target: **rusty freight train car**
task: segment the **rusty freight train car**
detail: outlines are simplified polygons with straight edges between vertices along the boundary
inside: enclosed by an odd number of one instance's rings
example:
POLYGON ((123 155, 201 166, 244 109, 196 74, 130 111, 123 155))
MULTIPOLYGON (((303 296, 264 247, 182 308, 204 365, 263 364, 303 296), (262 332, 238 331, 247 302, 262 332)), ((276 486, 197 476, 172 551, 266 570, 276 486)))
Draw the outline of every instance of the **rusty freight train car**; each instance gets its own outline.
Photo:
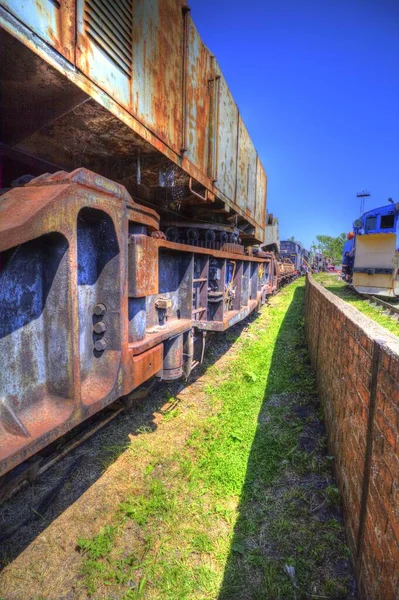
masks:
POLYGON ((184 0, 29 0, 0 0, 0 156, 1 160, 0 211, 0 476, 116 399, 127 396, 155 375, 167 381, 188 375, 203 353, 207 332, 223 331, 253 311, 275 287, 273 254, 252 252, 252 245, 264 241, 267 177, 215 57, 203 44, 184 0))

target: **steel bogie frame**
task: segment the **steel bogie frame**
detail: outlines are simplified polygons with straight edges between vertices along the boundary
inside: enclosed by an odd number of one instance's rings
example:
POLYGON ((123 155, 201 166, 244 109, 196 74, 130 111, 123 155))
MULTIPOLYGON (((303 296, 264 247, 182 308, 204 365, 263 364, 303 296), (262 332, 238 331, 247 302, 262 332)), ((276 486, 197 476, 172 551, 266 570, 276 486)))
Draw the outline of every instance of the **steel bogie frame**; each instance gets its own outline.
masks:
POLYGON ((167 381, 188 375, 195 363, 195 356, 202 353, 207 332, 226 330, 261 305, 277 286, 277 270, 271 254, 257 257, 169 242, 160 234, 158 213, 134 202, 122 186, 83 168, 69 173, 61 172, 36 178, 24 187, 12 189, 0 198, 0 353, 2 364, 0 383, 0 474, 5 473, 75 426, 120 397, 127 395, 155 375, 167 381))

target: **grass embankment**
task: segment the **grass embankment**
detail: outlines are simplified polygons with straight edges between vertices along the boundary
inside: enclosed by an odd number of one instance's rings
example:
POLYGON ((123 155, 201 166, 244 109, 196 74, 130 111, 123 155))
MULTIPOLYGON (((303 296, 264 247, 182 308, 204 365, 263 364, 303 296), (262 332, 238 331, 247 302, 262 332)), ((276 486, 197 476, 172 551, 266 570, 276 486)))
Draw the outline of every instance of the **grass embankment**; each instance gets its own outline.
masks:
MULTIPOLYGON (((319 273, 314 276, 316 281, 324 286, 328 290, 356 308, 361 312, 393 333, 397 335, 399 334, 399 326, 398 322, 393 320, 389 316, 382 314, 383 308, 370 305, 367 301, 354 291, 344 282, 338 279, 337 275, 330 275, 326 273, 319 273)), ((389 299, 388 302, 394 304, 396 303, 395 299, 389 299)))
MULTIPOLYGON (((205 385, 204 401, 209 411, 190 409, 190 432, 182 445, 170 440, 167 454, 164 445, 153 444, 150 432, 134 438, 128 451, 141 459, 144 454, 148 459, 143 482, 132 483, 132 493, 120 506, 111 523, 93 538, 78 540, 78 548, 83 556, 81 592, 99 598, 195 600, 200 599, 253 599, 346 598, 352 582, 340 516, 338 493, 331 476, 331 457, 326 456, 324 432, 320 421, 314 380, 304 343, 303 320, 304 280, 284 289, 236 341, 232 358, 209 367, 202 378, 205 385)), ((166 428, 181 420, 181 428, 186 427, 181 404, 164 416, 158 428, 166 428)), ((171 406, 175 406, 175 398, 170 398, 171 406)))

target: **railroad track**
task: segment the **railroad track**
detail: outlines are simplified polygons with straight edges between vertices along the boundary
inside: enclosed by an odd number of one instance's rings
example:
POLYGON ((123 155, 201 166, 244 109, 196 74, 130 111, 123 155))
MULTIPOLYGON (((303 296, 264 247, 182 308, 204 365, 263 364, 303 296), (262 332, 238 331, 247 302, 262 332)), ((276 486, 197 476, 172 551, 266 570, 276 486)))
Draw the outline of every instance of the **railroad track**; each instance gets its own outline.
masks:
POLYGON ((80 446, 113 420, 126 408, 120 405, 114 408, 111 404, 109 407, 97 415, 97 419, 93 422, 85 422, 83 428, 80 428, 79 432, 71 436, 63 442, 63 437, 49 447, 45 448, 43 452, 39 452, 5 475, 0 480, 0 504, 8 500, 18 492, 31 483, 55 465, 71 452, 80 446))
POLYGON ((368 303, 372 306, 378 307, 382 309, 382 314, 389 316, 399 324, 399 305, 394 305, 379 298, 375 296, 367 297, 368 303))
POLYGON ((29 484, 34 482, 37 478, 59 462, 74 450, 80 447, 102 429, 110 423, 124 411, 130 409, 134 404, 148 396, 156 382, 155 377, 126 397, 119 399, 96 414, 90 419, 83 422, 73 430, 69 432, 0 478, 0 505, 9 499, 29 484))

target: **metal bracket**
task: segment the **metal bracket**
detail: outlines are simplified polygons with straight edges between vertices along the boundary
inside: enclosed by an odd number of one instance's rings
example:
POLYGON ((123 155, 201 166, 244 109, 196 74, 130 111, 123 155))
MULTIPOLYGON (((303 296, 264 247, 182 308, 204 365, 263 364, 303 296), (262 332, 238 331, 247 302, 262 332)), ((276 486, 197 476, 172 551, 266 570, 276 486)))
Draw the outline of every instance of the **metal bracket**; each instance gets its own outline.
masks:
POLYGON ((189 177, 189 189, 191 193, 199 198, 203 201, 208 201, 208 191, 209 190, 205 189, 205 196, 201 196, 200 194, 193 190, 192 185, 192 177, 189 177))
POLYGON ((159 298, 155 301, 155 308, 157 309, 166 310, 172 307, 172 300, 169 298, 161 298, 163 297, 159 298))

